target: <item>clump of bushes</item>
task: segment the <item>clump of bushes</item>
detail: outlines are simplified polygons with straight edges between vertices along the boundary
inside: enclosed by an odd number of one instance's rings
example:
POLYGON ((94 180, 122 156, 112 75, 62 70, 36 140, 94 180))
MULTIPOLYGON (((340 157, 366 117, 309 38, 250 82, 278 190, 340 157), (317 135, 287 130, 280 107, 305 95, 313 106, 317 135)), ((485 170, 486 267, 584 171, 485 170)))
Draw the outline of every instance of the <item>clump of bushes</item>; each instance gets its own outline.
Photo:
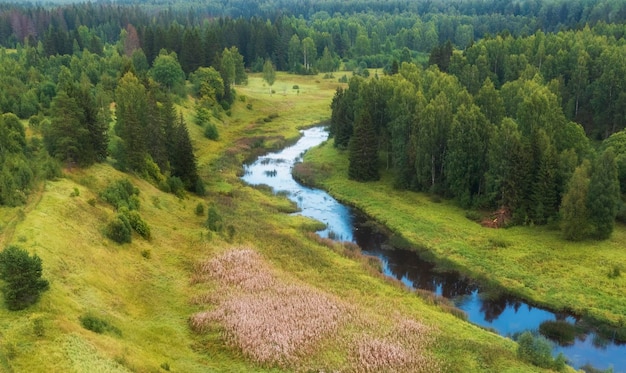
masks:
POLYGON ((132 242, 132 229, 130 223, 128 219, 124 214, 118 213, 107 225, 105 229, 105 235, 110 239, 119 244, 128 243, 132 242))
POLYGON ((219 133, 217 128, 215 124, 211 123, 208 123, 205 127, 204 133, 205 137, 211 140, 215 141, 219 139, 219 133))
POLYGON ((121 331, 116 327, 111 324, 106 320, 99 317, 91 313, 87 313, 79 318, 82 326, 86 329, 94 332, 100 334, 107 332, 111 332, 117 335, 121 335, 121 331))
POLYGON ((139 210, 140 206, 139 193, 139 189, 134 186, 128 179, 120 179, 109 184, 100 194, 101 198, 112 205, 118 210, 124 207, 130 210, 139 210))
POLYGON ((561 371, 565 369, 565 356, 561 353, 555 358, 552 357, 552 345, 549 340, 542 336, 536 336, 527 330, 517 338, 518 347, 517 354, 520 359, 528 362, 539 367, 561 371))
POLYGON ((140 205, 138 188, 134 187, 130 181, 126 179, 121 179, 110 184, 101 194, 101 198, 113 205, 119 213, 109 222, 105 228, 105 236, 120 244, 132 242, 132 232, 133 230, 145 239, 151 239, 151 230, 148 224, 142 218, 138 211, 140 205))

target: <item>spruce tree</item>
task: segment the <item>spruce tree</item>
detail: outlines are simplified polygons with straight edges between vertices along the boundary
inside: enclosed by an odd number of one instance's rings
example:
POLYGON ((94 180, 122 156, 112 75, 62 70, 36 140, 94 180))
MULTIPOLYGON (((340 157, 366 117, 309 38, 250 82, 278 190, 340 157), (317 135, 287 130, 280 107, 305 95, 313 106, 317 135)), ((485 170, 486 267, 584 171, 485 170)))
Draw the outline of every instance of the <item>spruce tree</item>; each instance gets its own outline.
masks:
POLYGON ((603 240, 609 238, 613 231, 620 198, 619 184, 617 174, 617 168, 613 149, 609 146, 595 162, 592 170, 587 201, 590 219, 593 226, 593 235, 596 239, 603 240))
POLYGON ((192 145, 187 128, 181 113, 179 122, 174 129, 174 143, 175 141, 174 151, 170 155, 171 175, 181 179, 187 190, 192 190, 197 187, 199 180, 197 169, 197 164, 192 145))
POLYGON ((350 179, 361 181, 373 181, 379 179, 378 166, 378 141, 374 124, 368 110, 365 109, 360 112, 354 124, 354 133, 350 140, 349 147, 349 164, 348 175, 350 179))

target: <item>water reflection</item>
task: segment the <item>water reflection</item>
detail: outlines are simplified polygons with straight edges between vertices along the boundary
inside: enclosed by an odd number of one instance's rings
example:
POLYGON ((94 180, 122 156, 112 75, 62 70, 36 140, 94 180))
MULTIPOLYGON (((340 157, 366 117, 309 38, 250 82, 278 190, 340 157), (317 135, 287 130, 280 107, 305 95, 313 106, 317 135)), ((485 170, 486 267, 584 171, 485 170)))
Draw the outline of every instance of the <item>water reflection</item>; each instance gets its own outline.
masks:
POLYGON ((555 313, 532 306, 516 298, 504 296, 486 297, 477 283, 457 273, 438 271, 434 264, 421 259, 414 251, 395 249, 389 246, 387 237, 364 223, 365 219, 337 201, 325 192, 298 184, 291 176, 293 166, 307 149, 323 143, 329 135, 323 128, 317 127, 302 131, 303 136, 296 144, 281 151, 261 157, 254 163, 245 167, 245 174, 242 179, 252 185, 269 185, 275 193, 284 193, 299 206, 300 214, 324 222, 327 228, 318 233, 322 236, 339 240, 356 242, 365 253, 379 258, 385 274, 401 281, 409 287, 431 291, 452 300, 456 306, 466 312, 469 321, 494 330, 507 337, 528 330, 539 330, 540 326, 562 321, 573 327, 576 331, 574 336, 554 350, 557 355, 561 351, 575 368, 580 368, 587 364, 600 369, 613 368, 615 373, 626 372, 626 345, 614 343, 610 338, 604 338, 583 329, 578 320, 567 314, 555 313))

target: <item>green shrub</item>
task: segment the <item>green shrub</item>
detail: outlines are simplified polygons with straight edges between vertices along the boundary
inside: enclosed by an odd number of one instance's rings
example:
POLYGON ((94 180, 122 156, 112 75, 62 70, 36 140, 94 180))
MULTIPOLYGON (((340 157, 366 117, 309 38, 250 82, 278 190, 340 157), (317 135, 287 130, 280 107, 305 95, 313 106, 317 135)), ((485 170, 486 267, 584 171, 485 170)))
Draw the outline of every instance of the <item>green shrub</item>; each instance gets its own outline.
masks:
POLYGON ((299 85, 294 85, 293 84, 292 89, 297 90, 299 90, 299 85))
POLYGON ((139 210, 140 202, 138 197, 139 193, 139 189, 135 187, 128 179, 120 179, 109 184, 100 194, 101 198, 112 205, 118 210, 124 206, 130 210, 139 210))
POLYGON ((142 257, 146 259, 150 259, 151 257, 151 251, 149 249, 145 249, 141 251, 141 253, 142 257))
POLYGON ((200 203, 198 203, 195 209, 195 214, 199 216, 203 216, 204 214, 204 204, 200 203))
POLYGON ((131 226, 129 220, 125 215, 120 213, 116 215, 116 217, 108 223, 105 229, 105 235, 112 240, 117 243, 121 244, 125 243, 129 243, 132 241, 131 226))
POLYGON ((180 178, 175 176, 172 176, 167 179, 167 183, 169 190, 169 192, 179 197, 180 198, 184 197, 184 193, 185 189, 184 184, 180 178))
POLYGON ((208 123, 205 128, 204 133, 205 137, 209 139, 214 141, 218 140, 219 136, 218 130, 215 124, 211 123, 208 123))
POLYGON ((21 310, 37 302, 40 296, 40 293, 48 289, 49 285, 48 281, 41 278, 42 274, 42 261, 36 254, 32 256, 25 250, 13 245, 0 252, 0 277, 5 283, 3 289, 4 300, 9 310, 21 310))
POLYGON ((517 340, 518 346, 517 354, 520 359, 531 363, 539 367, 561 371, 565 368, 565 357, 561 354, 555 358, 552 357, 552 345, 549 340, 542 336, 534 336, 531 332, 527 331, 518 336, 517 340))
POLYGON ((43 321, 41 318, 36 318, 38 319, 33 320, 33 331, 36 337, 43 337, 45 334, 45 329, 43 321))
POLYGON ((106 320, 99 317, 91 313, 83 314, 79 319, 82 326, 86 329, 92 331, 96 333, 101 334, 105 332, 111 332, 117 335, 121 335, 121 331, 116 327, 111 324, 106 320))
POLYGON ((151 231, 149 225, 143 220, 138 212, 134 210, 133 211, 125 210, 123 213, 128 219, 130 225, 132 229, 145 239, 151 239, 151 231))
POLYGON ((222 230, 223 224, 222 218, 218 211, 216 207, 212 205, 208 210, 208 215, 206 223, 207 228, 211 231, 215 232, 219 232, 222 230))

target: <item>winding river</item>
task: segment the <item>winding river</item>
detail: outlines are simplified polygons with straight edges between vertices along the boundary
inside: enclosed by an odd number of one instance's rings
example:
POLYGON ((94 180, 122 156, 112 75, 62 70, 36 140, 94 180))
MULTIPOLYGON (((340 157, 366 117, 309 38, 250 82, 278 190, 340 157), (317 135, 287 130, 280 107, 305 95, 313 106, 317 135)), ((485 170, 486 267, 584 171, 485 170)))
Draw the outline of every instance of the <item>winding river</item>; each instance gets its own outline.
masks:
MULTIPOLYGON (((435 270, 435 265, 421 259, 415 252, 391 248, 386 244, 387 238, 379 232, 374 232, 364 223, 366 219, 363 215, 340 203, 324 191, 301 185, 294 180, 291 173, 293 166, 309 148, 316 146, 327 140, 329 134, 323 127, 314 127, 301 131, 302 136, 297 143, 282 150, 259 157, 253 164, 246 165, 243 180, 250 185, 269 185, 275 193, 282 192, 300 208, 298 214, 313 218, 326 224, 327 229, 317 232, 323 237, 331 237, 336 240, 356 242, 362 249, 364 254, 373 255, 380 259, 385 274, 401 281, 409 287, 428 290, 452 300, 455 305, 466 313, 470 322, 495 330, 501 335, 508 336, 527 330, 537 330, 541 324, 547 321, 561 321, 580 327, 581 323, 571 315, 556 313, 532 306, 519 299, 507 297, 496 299, 483 299, 479 284, 454 272, 443 273, 435 270)), ((574 340, 565 345, 555 345, 554 354, 563 353, 574 368, 591 367, 598 369, 612 368, 615 373, 626 373, 626 345, 601 337, 590 331, 580 331, 574 340)))

